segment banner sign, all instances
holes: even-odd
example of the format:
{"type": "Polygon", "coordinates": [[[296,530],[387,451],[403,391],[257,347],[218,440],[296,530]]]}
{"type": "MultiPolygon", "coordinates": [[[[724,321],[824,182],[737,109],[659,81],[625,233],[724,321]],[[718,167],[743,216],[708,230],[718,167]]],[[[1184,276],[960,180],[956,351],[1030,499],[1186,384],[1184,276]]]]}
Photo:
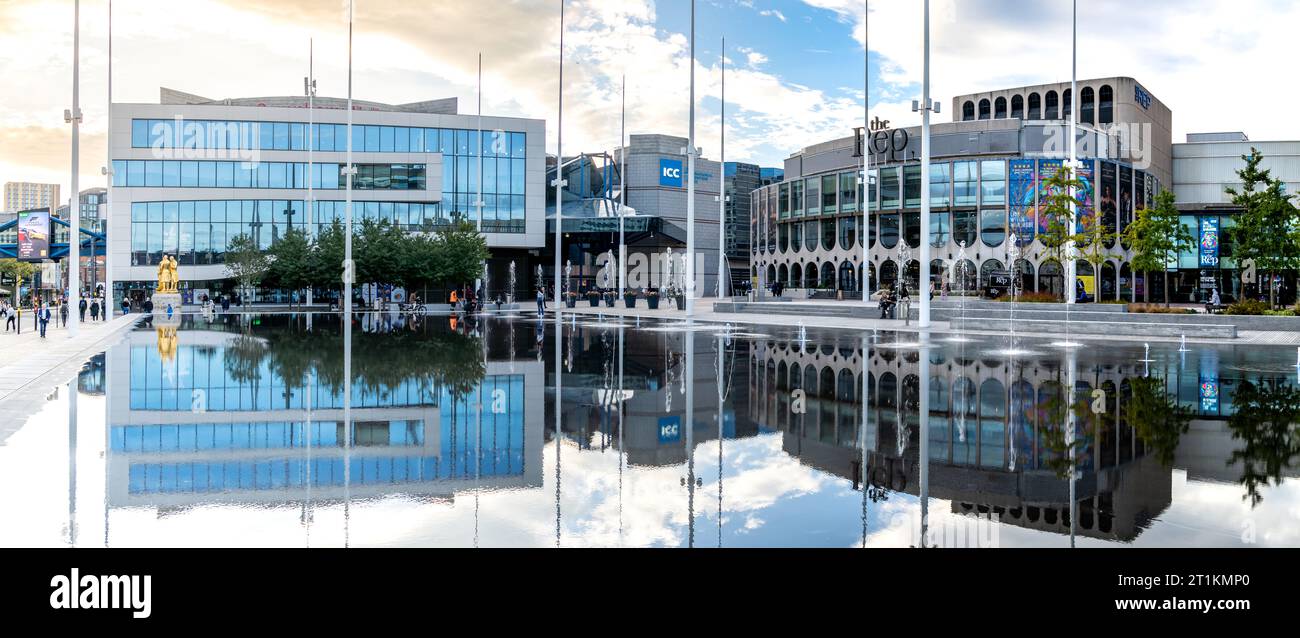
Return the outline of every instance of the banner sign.
{"type": "Polygon", "coordinates": [[[1016,235],[1017,245],[1026,246],[1033,240],[1035,224],[1033,213],[1035,202],[1035,161],[1031,159],[1010,159],[1008,163],[1008,192],[1010,231],[1016,235]]]}
{"type": "Polygon", "coordinates": [[[1207,216],[1200,219],[1199,242],[1199,262],[1201,267],[1219,267],[1219,218],[1214,216],[1207,216]]]}

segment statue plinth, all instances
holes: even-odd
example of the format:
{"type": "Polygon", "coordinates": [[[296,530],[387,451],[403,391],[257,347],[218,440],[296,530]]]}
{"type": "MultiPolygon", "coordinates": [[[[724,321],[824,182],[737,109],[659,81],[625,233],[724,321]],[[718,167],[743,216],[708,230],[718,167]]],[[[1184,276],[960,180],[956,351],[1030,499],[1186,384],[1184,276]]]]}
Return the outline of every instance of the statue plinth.
{"type": "Polygon", "coordinates": [[[178,324],[182,305],[182,298],[178,290],[179,279],[177,271],[177,264],[175,258],[170,256],[164,256],[158,268],[158,283],[157,290],[151,297],[154,315],[166,317],[168,307],[171,307],[173,316],[178,324]]]}
{"type": "Polygon", "coordinates": [[[157,292],[152,295],[151,299],[153,306],[153,315],[166,315],[169,303],[173,310],[173,314],[179,317],[182,306],[182,298],[180,293],[170,292],[157,292]]]}

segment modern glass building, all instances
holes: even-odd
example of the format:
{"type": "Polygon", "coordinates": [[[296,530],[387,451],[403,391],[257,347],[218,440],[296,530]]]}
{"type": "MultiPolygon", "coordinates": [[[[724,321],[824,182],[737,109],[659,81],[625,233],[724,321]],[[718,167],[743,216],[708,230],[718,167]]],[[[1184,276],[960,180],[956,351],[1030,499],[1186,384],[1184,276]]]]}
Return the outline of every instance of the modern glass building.
{"type": "MultiPolygon", "coordinates": [[[[318,97],[310,115],[305,97],[255,98],[212,100],[162,88],[160,104],[114,104],[111,134],[113,196],[109,215],[110,273],[116,299],[151,291],[161,257],[174,254],[180,266],[183,295],[198,289],[218,291],[229,287],[223,253],[233,237],[246,233],[267,249],[293,227],[314,232],[345,217],[346,100],[318,97]],[[308,188],[313,189],[313,204],[308,206],[308,188]]],[[[509,261],[518,261],[517,272],[531,272],[529,250],[544,246],[544,121],[458,114],[455,98],[402,105],[388,105],[355,100],[351,141],[357,171],[353,183],[353,218],[356,225],[365,219],[387,220],[413,232],[431,232],[458,218],[480,222],[493,253],[492,280],[504,282],[509,261]]]]}
{"type": "MultiPolygon", "coordinates": [[[[919,253],[922,222],[929,224],[932,249],[931,273],[936,286],[947,280],[953,290],[984,290],[994,273],[1018,274],[1022,290],[1063,294],[1065,271],[1061,261],[1045,250],[1040,236],[1047,231],[1047,218],[1039,213],[1048,193],[1043,183],[1064,163],[1068,145],[1068,101],[1064,110],[1054,109],[1049,120],[1041,111],[1025,112],[973,119],[958,114],[959,121],[932,125],[930,183],[931,219],[921,220],[920,127],[896,128],[878,120],[869,131],[807,147],[785,160],[784,180],[755,191],[751,202],[753,261],[751,273],[764,287],[778,281],[797,295],[807,291],[859,293],[865,283],[871,292],[905,278],[912,290],[921,289],[919,253]],[[861,183],[864,154],[870,157],[869,189],[861,183]],[[868,263],[862,264],[864,242],[868,252],[868,263]],[[861,205],[870,208],[865,225],[861,205]]],[[[1119,235],[1165,183],[1156,176],[1157,163],[1126,130],[1115,129],[1114,115],[1108,126],[1080,124],[1078,142],[1081,181],[1079,225],[1089,216],[1099,216],[1107,230],[1119,235]]],[[[1099,300],[1129,298],[1136,290],[1128,250],[1118,238],[1105,243],[1106,259],[1096,267],[1080,258],[1076,273],[1099,300]]],[[[1160,127],[1138,126],[1149,137],[1159,135],[1160,127]]],[[[1152,148],[1159,149],[1163,142],[1151,141],[1152,148]]]]}

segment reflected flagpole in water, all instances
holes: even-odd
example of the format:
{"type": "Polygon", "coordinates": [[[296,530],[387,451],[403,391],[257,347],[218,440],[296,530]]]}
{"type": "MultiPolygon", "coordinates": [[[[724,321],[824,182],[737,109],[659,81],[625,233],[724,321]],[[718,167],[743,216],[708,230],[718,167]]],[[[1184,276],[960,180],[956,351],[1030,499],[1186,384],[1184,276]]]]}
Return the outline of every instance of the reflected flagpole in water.
{"type": "Polygon", "coordinates": [[[69,421],[68,436],[68,468],[69,476],[68,499],[68,537],[70,546],[76,546],[76,523],[75,519],[76,507],[76,486],[77,482],[76,465],[77,429],[77,378],[75,377],[67,383],[68,399],[68,417],[69,421]]]}
{"type": "Polygon", "coordinates": [[[687,467],[686,486],[688,490],[688,547],[694,547],[695,526],[694,507],[695,484],[694,467],[693,417],[694,401],[694,340],[693,319],[688,316],[686,330],[684,334],[685,368],[683,380],[686,388],[684,409],[685,415],[684,423],[687,458],[687,467]]]}
{"type": "Polygon", "coordinates": [[[310,530],[314,517],[312,501],[312,454],[313,420],[312,416],[313,398],[313,387],[315,383],[315,369],[308,369],[306,396],[306,419],[304,436],[306,444],[306,499],[303,512],[303,523],[305,527],[305,536],[306,546],[310,548],[310,530]]]}
{"type": "Polygon", "coordinates": [[[561,471],[562,407],[562,389],[563,329],[563,320],[558,308],[555,314],[555,334],[554,338],[555,362],[555,391],[554,400],[555,418],[556,466],[555,510],[556,514],[556,547],[561,547],[561,471]]]}
{"type": "Polygon", "coordinates": [[[919,476],[919,489],[921,504],[921,533],[920,546],[925,547],[928,533],[929,465],[929,392],[930,380],[929,357],[931,344],[930,335],[926,330],[918,334],[920,344],[918,365],[919,379],[918,398],[920,471],[919,476]]]}
{"type": "Polygon", "coordinates": [[[868,461],[868,441],[867,434],[869,419],[868,399],[869,395],[869,360],[870,356],[868,339],[864,336],[861,340],[861,358],[862,362],[860,407],[862,414],[859,437],[860,455],[860,487],[862,491],[862,548],[866,547],[868,527],[868,514],[867,507],[869,482],[867,473],[868,461]]]}
{"type": "Polygon", "coordinates": [[[718,338],[717,369],[718,403],[718,454],[717,483],[717,512],[718,548],[722,547],[723,524],[722,519],[723,497],[723,454],[724,432],[724,408],[726,395],[724,382],[725,350],[725,333],[719,333],[718,338]]]}
{"type": "Polygon", "coordinates": [[[1069,457],[1069,473],[1070,548],[1075,548],[1076,533],[1078,514],[1078,507],[1076,496],[1078,473],[1077,465],[1076,434],[1077,421],[1074,414],[1073,405],[1075,400],[1077,380],[1077,348],[1066,348],[1067,377],[1066,400],[1066,430],[1065,434],[1066,450],[1069,457]]]}
{"type": "Polygon", "coordinates": [[[618,491],[619,541],[620,548],[624,543],[623,512],[623,481],[624,459],[624,421],[625,417],[624,372],[625,344],[625,327],[620,326],[619,330],[618,353],[619,358],[618,367],[619,378],[618,382],[619,398],[617,406],[619,411],[618,452],[619,465],[618,472],[618,491]]]}

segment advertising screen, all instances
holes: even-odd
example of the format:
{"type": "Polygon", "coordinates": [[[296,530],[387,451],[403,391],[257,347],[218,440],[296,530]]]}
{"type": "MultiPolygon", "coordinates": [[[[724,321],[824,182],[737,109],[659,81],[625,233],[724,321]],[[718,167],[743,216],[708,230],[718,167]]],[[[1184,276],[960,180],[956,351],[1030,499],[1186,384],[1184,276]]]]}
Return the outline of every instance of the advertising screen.
{"type": "Polygon", "coordinates": [[[51,231],[50,214],[48,210],[19,211],[17,229],[18,259],[25,261],[40,261],[50,257],[50,243],[51,231]]]}
{"type": "Polygon", "coordinates": [[[1057,193],[1054,189],[1050,189],[1045,185],[1064,165],[1063,160],[1039,160],[1035,186],[1037,193],[1036,222],[1039,235],[1048,233],[1049,218],[1044,212],[1047,205],[1047,198],[1057,193]]]}
{"type": "Polygon", "coordinates": [[[1018,245],[1027,245],[1033,240],[1035,224],[1034,216],[1035,198],[1035,161],[1031,159],[1013,159],[1008,162],[1008,195],[1010,230],[1015,234],[1018,245]]]}
{"type": "Polygon", "coordinates": [[[1117,167],[1114,163],[1102,161],[1100,170],[1098,210],[1102,217],[1102,222],[1110,233],[1118,232],[1117,223],[1117,167]]]}

